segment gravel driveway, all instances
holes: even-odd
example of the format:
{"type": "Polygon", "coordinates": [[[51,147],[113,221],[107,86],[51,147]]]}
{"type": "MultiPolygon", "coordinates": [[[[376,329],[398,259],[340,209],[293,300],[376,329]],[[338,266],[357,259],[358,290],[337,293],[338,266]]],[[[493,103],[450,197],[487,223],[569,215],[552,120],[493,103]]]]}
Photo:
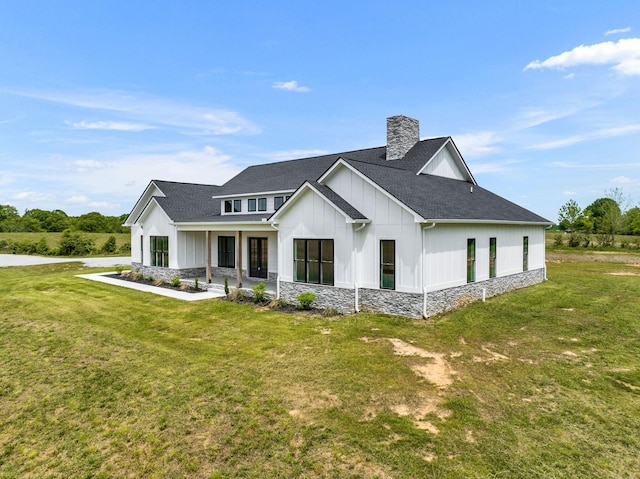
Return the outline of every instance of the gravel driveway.
{"type": "Polygon", "coordinates": [[[0,254],[0,267],[17,266],[24,266],[44,264],[82,261],[87,267],[108,267],[118,265],[131,265],[131,256],[111,257],[99,257],[77,258],[68,258],[48,257],[28,255],[0,254]]]}

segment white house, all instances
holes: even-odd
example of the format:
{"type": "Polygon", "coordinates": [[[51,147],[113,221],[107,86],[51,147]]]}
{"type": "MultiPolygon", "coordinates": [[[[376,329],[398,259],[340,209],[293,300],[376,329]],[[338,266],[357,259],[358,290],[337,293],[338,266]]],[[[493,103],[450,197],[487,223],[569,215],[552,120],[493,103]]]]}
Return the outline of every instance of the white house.
{"type": "Polygon", "coordinates": [[[132,234],[132,267],[155,277],[231,276],[241,285],[243,278],[257,278],[277,282],[278,296],[293,303],[300,292],[311,291],[317,295],[315,305],[347,312],[366,310],[415,317],[429,317],[472,300],[485,298],[545,280],[545,229],[551,222],[478,186],[451,137],[420,140],[418,121],[401,115],[387,119],[387,146],[249,167],[221,186],[152,180],[125,221],[132,234]]]}

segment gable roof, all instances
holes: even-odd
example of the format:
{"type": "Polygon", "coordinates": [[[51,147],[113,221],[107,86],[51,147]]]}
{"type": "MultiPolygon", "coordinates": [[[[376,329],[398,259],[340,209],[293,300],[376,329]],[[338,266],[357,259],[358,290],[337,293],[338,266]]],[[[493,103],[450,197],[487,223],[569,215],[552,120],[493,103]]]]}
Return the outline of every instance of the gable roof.
{"type": "Polygon", "coordinates": [[[290,199],[285,202],[282,207],[272,214],[269,220],[276,220],[280,215],[285,214],[287,209],[295,202],[296,197],[300,196],[305,189],[309,189],[315,192],[336,209],[351,223],[360,221],[365,222],[370,222],[369,219],[329,187],[316,181],[305,181],[292,195],[290,199]]]}
{"type": "Polygon", "coordinates": [[[453,220],[511,222],[521,222],[551,224],[548,220],[497,195],[470,182],[425,174],[416,175],[409,171],[398,168],[393,165],[372,165],[345,157],[344,161],[365,176],[427,221],[442,221],[453,220]]]}

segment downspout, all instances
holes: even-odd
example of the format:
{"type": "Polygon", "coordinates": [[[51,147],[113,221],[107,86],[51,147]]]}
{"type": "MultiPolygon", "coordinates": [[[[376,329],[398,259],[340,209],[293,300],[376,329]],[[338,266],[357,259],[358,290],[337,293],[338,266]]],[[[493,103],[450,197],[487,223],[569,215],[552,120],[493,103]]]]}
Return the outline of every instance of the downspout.
{"type": "MultiPolygon", "coordinates": [[[[278,236],[278,241],[277,239],[278,249],[278,273],[276,281],[276,299],[280,299],[280,282],[281,260],[281,255],[279,250],[280,248],[279,234],[278,236]]],[[[279,230],[278,226],[274,223],[270,223],[271,227],[277,231],[275,232],[279,232],[279,230]]]]}
{"type": "Polygon", "coordinates": [[[554,226],[552,225],[548,225],[545,229],[545,237],[543,241],[543,243],[545,246],[545,258],[543,272],[544,270],[544,281],[548,281],[547,274],[546,255],[546,231],[552,228],[554,226]]]}
{"type": "Polygon", "coordinates": [[[425,239],[424,234],[425,230],[433,228],[437,225],[434,221],[429,225],[421,224],[421,280],[423,292],[423,306],[422,315],[425,320],[427,317],[427,288],[425,284],[425,261],[426,259],[424,251],[424,243],[425,239]]]}
{"type": "MultiPolygon", "coordinates": [[[[354,309],[356,313],[360,313],[359,306],[359,298],[357,278],[358,278],[357,273],[357,264],[359,259],[358,256],[358,250],[357,245],[353,245],[355,246],[354,250],[356,251],[356,257],[353,263],[354,279],[354,309]]],[[[356,233],[363,229],[367,224],[363,222],[359,227],[354,230],[354,242],[357,242],[357,237],[356,233]]]]}

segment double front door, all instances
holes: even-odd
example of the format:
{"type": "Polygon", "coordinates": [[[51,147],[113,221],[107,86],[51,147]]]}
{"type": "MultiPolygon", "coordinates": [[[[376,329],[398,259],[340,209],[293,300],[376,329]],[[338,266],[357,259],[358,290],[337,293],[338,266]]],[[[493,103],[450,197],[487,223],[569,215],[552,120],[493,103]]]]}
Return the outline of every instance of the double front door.
{"type": "Polygon", "coordinates": [[[266,279],[268,271],[268,245],[267,238],[253,238],[249,237],[249,276],[252,277],[262,278],[266,279]]]}

